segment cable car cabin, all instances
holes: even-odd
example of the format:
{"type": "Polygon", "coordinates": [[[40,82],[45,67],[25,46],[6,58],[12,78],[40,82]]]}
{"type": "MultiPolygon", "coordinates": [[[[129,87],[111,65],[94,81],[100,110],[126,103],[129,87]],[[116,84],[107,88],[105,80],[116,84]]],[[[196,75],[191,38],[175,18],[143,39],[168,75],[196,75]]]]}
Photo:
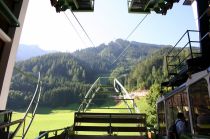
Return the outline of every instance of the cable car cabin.
{"type": "Polygon", "coordinates": [[[194,74],[186,81],[186,83],[178,87],[169,93],[166,94],[159,98],[157,102],[158,124],[159,135],[162,137],[167,137],[169,128],[175,121],[176,120],[176,116],[178,112],[182,112],[184,115],[187,122],[186,121],[187,132],[186,136],[204,139],[206,138],[210,139],[210,66],[208,69],[194,74]]]}

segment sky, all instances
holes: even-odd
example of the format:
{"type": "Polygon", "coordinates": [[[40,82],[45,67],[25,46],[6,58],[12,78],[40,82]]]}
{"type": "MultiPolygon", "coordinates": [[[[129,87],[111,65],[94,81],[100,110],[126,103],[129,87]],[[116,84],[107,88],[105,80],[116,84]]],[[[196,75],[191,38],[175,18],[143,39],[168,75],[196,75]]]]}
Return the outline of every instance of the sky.
{"type": "MultiPolygon", "coordinates": [[[[30,0],[26,15],[22,33],[21,35],[20,44],[32,45],[36,45],[45,50],[53,50],[65,52],[71,52],[85,48],[97,46],[103,43],[106,44],[119,38],[126,39],[129,34],[135,27],[143,18],[146,14],[139,14],[128,13],[127,0],[95,0],[94,12],[76,12],[74,13],[90,37],[94,44],[94,45],[89,41],[69,10],[65,12],[70,19],[76,29],[79,33],[80,37],[77,34],[63,12],[59,13],[56,13],[55,8],[51,7],[50,0],[30,0]],[[83,39],[81,41],[80,36],[83,39]]],[[[155,44],[174,45],[179,39],[186,30],[189,29],[196,30],[196,20],[193,15],[192,6],[182,6],[183,0],[180,0],[180,2],[175,4],[172,9],[168,11],[166,16],[153,12],[147,16],[147,17],[132,35],[127,39],[130,41],[134,41],[155,44]]]]}

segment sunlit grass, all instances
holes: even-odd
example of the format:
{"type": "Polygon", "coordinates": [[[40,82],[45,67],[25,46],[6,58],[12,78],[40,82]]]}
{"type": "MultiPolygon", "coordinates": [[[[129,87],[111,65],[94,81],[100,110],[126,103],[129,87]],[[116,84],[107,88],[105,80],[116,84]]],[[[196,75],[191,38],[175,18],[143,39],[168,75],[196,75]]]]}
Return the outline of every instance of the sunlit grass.
{"type": "MultiPolygon", "coordinates": [[[[55,109],[45,108],[39,108],[32,125],[26,137],[26,139],[33,139],[38,136],[40,131],[46,131],[50,130],[63,128],[65,127],[72,126],[73,124],[74,117],[74,113],[77,109],[78,107],[77,105],[73,105],[69,107],[63,107],[55,109]]],[[[126,108],[124,102],[121,102],[114,106],[111,106],[110,109],[92,109],[87,111],[87,112],[91,112],[116,113],[128,113],[128,110],[124,109],[111,109],[114,108],[126,108]]],[[[140,109],[140,112],[143,113],[145,112],[147,108],[146,100],[145,98],[141,98],[136,100],[135,101],[137,105],[140,109]]],[[[13,120],[22,118],[24,113],[18,112],[20,113],[15,112],[13,116],[13,120]]],[[[124,134],[129,135],[140,135],[137,133],[119,133],[122,135],[124,134]]],[[[108,134],[106,133],[96,133],[93,132],[89,133],[83,133],[86,134],[108,134]]],[[[19,135],[20,135],[22,130],[21,128],[18,134],[19,135]]],[[[12,127],[13,129],[15,128],[13,127],[12,127]]],[[[29,119],[31,118],[26,118],[29,119]]],[[[113,133],[116,134],[118,133],[113,133]]]]}
{"type": "MultiPolygon", "coordinates": [[[[71,126],[73,123],[73,117],[74,111],[70,110],[69,111],[65,110],[53,110],[53,112],[48,114],[36,114],[35,118],[32,125],[31,126],[28,133],[26,137],[26,139],[32,139],[38,136],[40,131],[45,131],[55,129],[63,128],[69,126],[71,126]]],[[[16,113],[15,115],[14,113],[13,119],[17,119],[22,118],[23,114],[24,113],[16,113]]],[[[17,134],[20,135],[22,130],[19,130],[21,131],[17,134]]],[[[30,119],[29,117],[28,119],[30,119]]]]}

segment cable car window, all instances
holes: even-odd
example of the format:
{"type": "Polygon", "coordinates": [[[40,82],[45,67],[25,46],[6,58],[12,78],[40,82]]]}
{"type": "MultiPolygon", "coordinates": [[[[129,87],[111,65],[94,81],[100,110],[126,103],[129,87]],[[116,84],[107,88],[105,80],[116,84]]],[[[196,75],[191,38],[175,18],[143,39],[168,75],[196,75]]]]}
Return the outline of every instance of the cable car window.
{"type": "Polygon", "coordinates": [[[177,118],[177,113],[181,113],[180,112],[184,114],[185,118],[185,119],[187,122],[188,133],[189,132],[191,132],[190,128],[189,111],[189,107],[187,99],[187,93],[185,89],[184,89],[172,96],[168,99],[166,101],[167,120],[168,128],[172,125],[173,125],[173,124],[177,118]]]}
{"type": "Polygon", "coordinates": [[[158,120],[159,134],[164,135],[162,136],[166,135],[166,130],[165,115],[164,106],[164,102],[163,101],[157,104],[158,117],[158,120]]]}
{"type": "Polygon", "coordinates": [[[191,85],[189,88],[190,101],[191,105],[192,114],[193,128],[195,132],[195,134],[206,135],[210,135],[210,100],[208,90],[208,85],[206,80],[204,79],[202,79],[197,82],[191,85]]]}
{"type": "Polygon", "coordinates": [[[167,118],[166,116],[167,120],[167,124],[168,126],[167,125],[168,128],[173,124],[175,119],[174,114],[173,108],[174,110],[173,101],[173,95],[172,97],[166,100],[166,106],[167,118]]]}

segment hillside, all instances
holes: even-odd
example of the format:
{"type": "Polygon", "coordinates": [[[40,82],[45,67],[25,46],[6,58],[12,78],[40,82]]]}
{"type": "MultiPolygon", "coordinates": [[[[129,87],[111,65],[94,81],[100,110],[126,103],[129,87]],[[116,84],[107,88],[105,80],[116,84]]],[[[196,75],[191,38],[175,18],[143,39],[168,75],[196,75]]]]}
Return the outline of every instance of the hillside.
{"type": "Polygon", "coordinates": [[[18,48],[17,54],[16,57],[16,61],[26,60],[31,58],[34,57],[43,55],[51,53],[50,51],[46,51],[40,48],[36,45],[28,45],[20,44],[18,48]]]}
{"type": "Polygon", "coordinates": [[[74,56],[83,61],[84,61],[90,65],[92,69],[96,69],[100,71],[100,75],[110,75],[110,74],[115,77],[117,77],[124,74],[127,74],[136,63],[143,59],[147,56],[155,52],[161,48],[166,46],[161,45],[149,44],[137,42],[132,41],[132,42],[127,41],[120,39],[115,40],[117,41],[113,41],[107,44],[102,44],[97,47],[94,47],[85,49],[72,53],[74,56]],[[120,57],[118,56],[121,55],[120,57]]]}
{"type": "MultiPolygon", "coordinates": [[[[100,76],[111,76],[119,77],[129,73],[134,66],[140,61],[145,59],[152,54],[159,51],[163,46],[146,44],[135,42],[130,42],[118,39],[114,42],[110,42],[108,45],[103,44],[97,47],[93,48],[89,48],[71,53],[59,53],[49,54],[29,59],[29,60],[18,62],[16,63],[16,67],[25,72],[29,74],[37,75],[40,70],[43,83],[43,93],[41,97],[41,105],[51,107],[65,106],[71,104],[76,103],[80,103],[80,101],[89,88],[92,83],[100,76]],[[119,58],[117,62],[113,63],[119,55],[128,45],[130,45],[126,52],[119,58]]],[[[10,107],[16,107],[20,108],[26,106],[32,95],[35,88],[35,84],[29,79],[15,70],[12,80],[8,105],[10,107]]]]}
{"type": "Polygon", "coordinates": [[[167,79],[167,75],[166,64],[163,56],[169,51],[170,47],[166,47],[164,48],[163,48],[142,60],[137,63],[132,69],[128,75],[125,79],[125,85],[126,85],[128,89],[133,90],[141,88],[142,89],[150,89],[151,86],[156,83],[156,84],[160,84],[162,82],[167,79]]]}

